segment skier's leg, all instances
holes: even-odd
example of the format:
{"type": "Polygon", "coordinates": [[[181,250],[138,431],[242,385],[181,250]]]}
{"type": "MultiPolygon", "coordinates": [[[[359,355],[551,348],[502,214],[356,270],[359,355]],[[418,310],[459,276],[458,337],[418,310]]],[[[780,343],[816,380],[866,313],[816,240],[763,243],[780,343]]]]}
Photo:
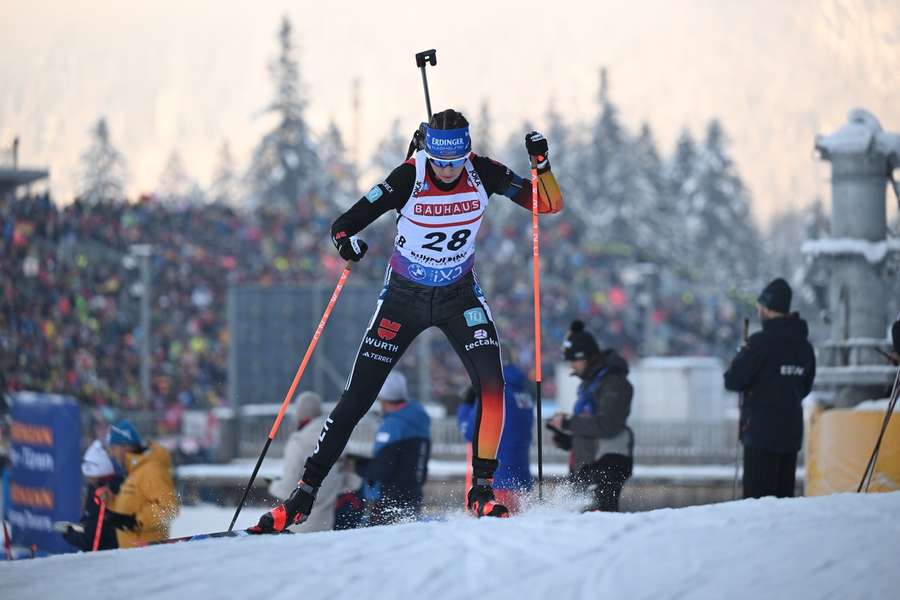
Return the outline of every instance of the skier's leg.
{"type": "Polygon", "coordinates": [[[479,515],[497,513],[493,516],[508,516],[506,508],[494,501],[491,485],[493,473],[497,466],[497,450],[502,433],[504,420],[504,387],[498,335],[486,303],[473,293],[462,294],[454,304],[458,310],[438,324],[461,359],[480,398],[477,411],[472,444],[472,460],[473,486],[469,493],[468,504],[479,515]]]}
{"type": "Polygon", "coordinates": [[[303,480],[318,488],[342,453],[356,425],[372,406],[388,374],[415,337],[429,325],[424,318],[426,310],[415,308],[415,302],[390,285],[383,300],[379,300],[378,306],[359,347],[355,361],[340,399],[325,422],[314,452],[306,461],[303,480]]]}
{"type": "Polygon", "coordinates": [[[304,474],[297,487],[287,500],[262,516],[252,531],[262,533],[282,530],[289,525],[303,522],[309,515],[319,487],[343,451],[355,426],[372,405],[388,374],[412,341],[428,324],[423,317],[426,312],[404,293],[388,285],[383,292],[367,330],[361,342],[343,394],[326,421],[313,454],[307,459],[304,474]]]}

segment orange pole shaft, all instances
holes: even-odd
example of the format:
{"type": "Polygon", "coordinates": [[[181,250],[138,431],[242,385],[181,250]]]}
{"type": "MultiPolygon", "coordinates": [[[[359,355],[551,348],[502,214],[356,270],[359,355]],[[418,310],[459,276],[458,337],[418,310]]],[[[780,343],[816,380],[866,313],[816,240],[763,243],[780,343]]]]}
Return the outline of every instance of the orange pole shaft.
{"type": "Polygon", "coordinates": [[[292,383],[283,401],[278,414],[268,436],[269,440],[274,440],[281,423],[300,381],[302,376],[340,294],[351,269],[351,264],[349,261],[343,270],[327,306],[300,365],[296,373],[292,383]]]}
{"type": "Polygon", "coordinates": [[[537,169],[532,158],[531,180],[532,186],[532,230],[533,252],[533,283],[534,305],[535,351],[535,362],[536,382],[542,382],[541,338],[540,295],[540,262],[538,217],[539,211],[538,178],[537,169]]]}

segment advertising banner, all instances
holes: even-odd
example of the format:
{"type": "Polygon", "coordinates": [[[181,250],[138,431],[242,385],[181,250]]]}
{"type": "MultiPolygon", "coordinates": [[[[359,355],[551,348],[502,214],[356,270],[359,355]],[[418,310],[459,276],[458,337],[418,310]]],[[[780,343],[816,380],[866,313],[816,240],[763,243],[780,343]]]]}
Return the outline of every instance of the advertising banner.
{"type": "Polygon", "coordinates": [[[81,428],[78,403],[72,397],[30,392],[13,393],[10,412],[12,420],[10,430],[10,456],[11,462],[9,519],[13,546],[20,556],[23,550],[36,555],[70,552],[74,550],[53,528],[54,521],[78,521],[80,517],[81,462],[80,449],[81,428]]]}

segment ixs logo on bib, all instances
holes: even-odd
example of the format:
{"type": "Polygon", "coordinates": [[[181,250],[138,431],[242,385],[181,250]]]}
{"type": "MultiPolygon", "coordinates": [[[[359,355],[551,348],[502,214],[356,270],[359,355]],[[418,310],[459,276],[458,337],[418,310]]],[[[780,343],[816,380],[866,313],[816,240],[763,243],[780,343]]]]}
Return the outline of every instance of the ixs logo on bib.
{"type": "Polygon", "coordinates": [[[467,324],[470,327],[474,327],[481,324],[487,324],[487,318],[483,308],[474,308],[465,311],[463,314],[467,324]]]}
{"type": "Polygon", "coordinates": [[[387,340],[392,340],[395,338],[401,327],[400,323],[391,321],[385,318],[382,318],[377,329],[378,336],[382,339],[387,340]]]}

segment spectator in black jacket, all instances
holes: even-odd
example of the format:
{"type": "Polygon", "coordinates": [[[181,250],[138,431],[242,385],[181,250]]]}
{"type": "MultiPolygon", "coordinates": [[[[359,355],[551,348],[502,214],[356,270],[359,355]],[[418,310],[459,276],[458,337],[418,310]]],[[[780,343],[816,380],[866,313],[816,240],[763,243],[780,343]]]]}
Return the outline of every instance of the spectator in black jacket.
{"type": "Polygon", "coordinates": [[[815,375],[816,362],[813,349],[808,340],[808,328],[806,322],[790,311],[792,292],[787,282],[779,277],[768,284],[757,299],[757,307],[763,330],[750,336],[724,375],[725,387],[729,390],[741,393],[740,438],[744,448],[744,463],[743,484],[744,498],[757,498],[765,496],[790,497],[794,496],[796,463],[803,436],[802,400],[811,391],[815,375]]]}
{"type": "Polygon", "coordinates": [[[592,489],[594,498],[585,511],[618,511],[621,492],[625,482],[631,475],[633,467],[633,433],[626,423],[630,412],[633,389],[627,378],[629,369],[626,361],[612,349],[601,350],[592,334],[584,330],[584,323],[576,320],[572,323],[563,347],[565,360],[570,362],[574,374],[582,380],[571,416],[556,414],[546,425],[555,433],[553,441],[560,448],[570,450],[570,479],[577,489],[592,489]]]}
{"type": "Polygon", "coordinates": [[[364,495],[367,502],[368,525],[388,524],[417,517],[421,509],[423,498],[423,487],[427,477],[427,465],[430,454],[430,419],[422,406],[415,402],[410,402],[405,378],[399,371],[391,371],[377,396],[384,415],[383,423],[376,433],[372,459],[367,468],[364,495]]]}

